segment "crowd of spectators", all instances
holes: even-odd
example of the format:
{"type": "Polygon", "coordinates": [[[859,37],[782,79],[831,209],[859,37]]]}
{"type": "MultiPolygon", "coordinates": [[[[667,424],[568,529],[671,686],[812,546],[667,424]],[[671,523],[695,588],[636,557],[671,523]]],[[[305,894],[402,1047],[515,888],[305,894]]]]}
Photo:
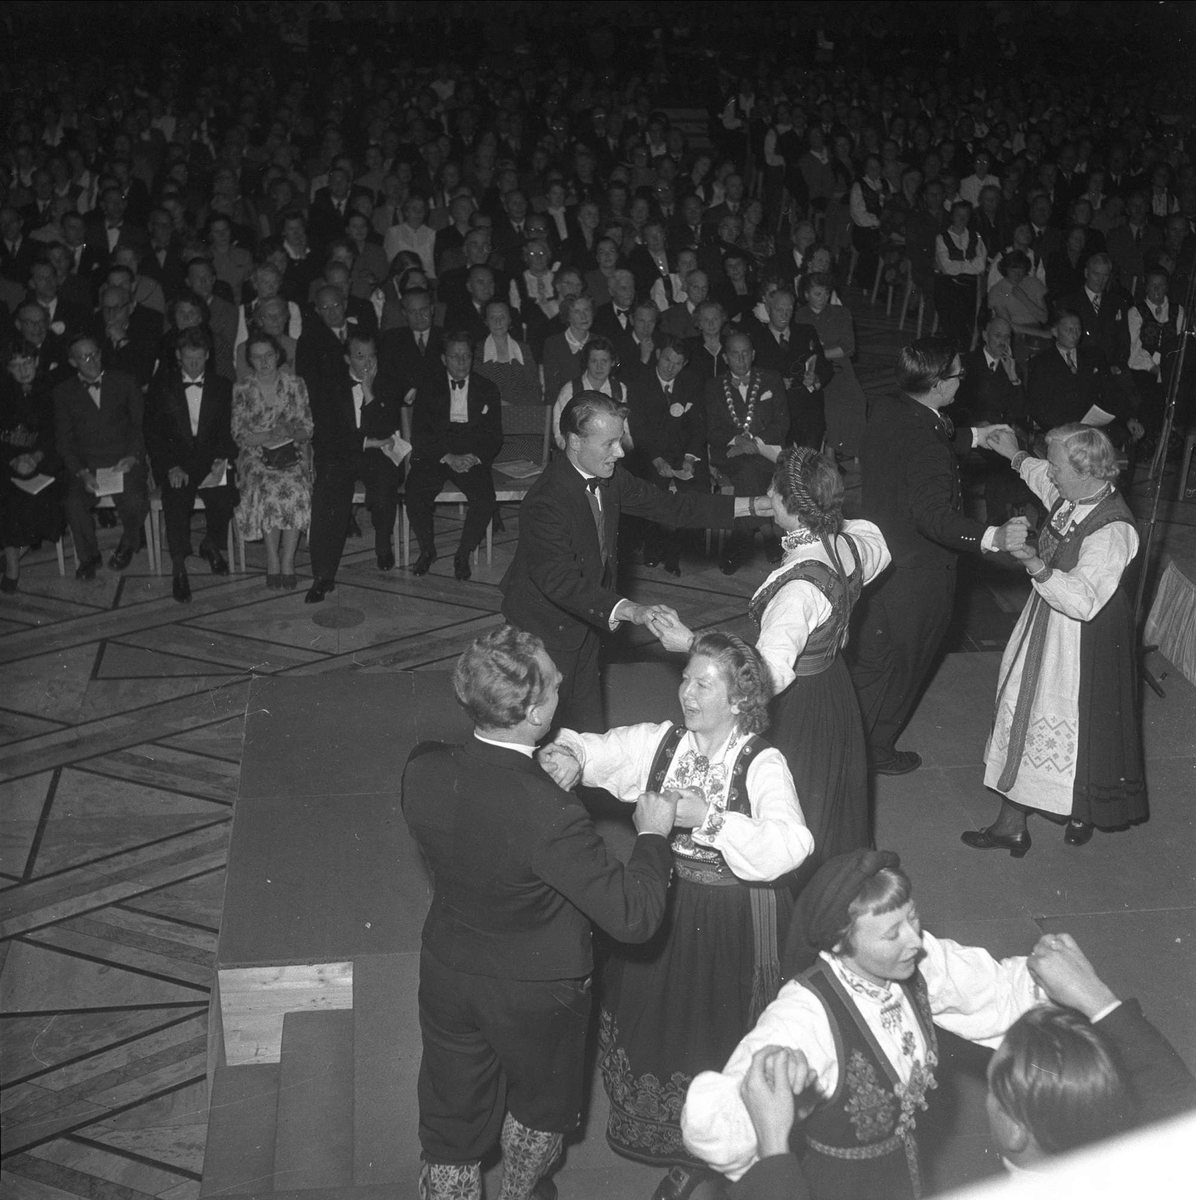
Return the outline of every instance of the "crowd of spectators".
{"type": "MultiPolygon", "coordinates": [[[[411,430],[422,382],[445,375],[445,332],[471,347],[470,371],[496,386],[503,405],[553,405],[554,418],[580,386],[619,395],[631,406],[630,465],[666,490],[697,477],[736,487],[763,435],[855,456],[866,407],[851,361],[859,349],[850,306],[886,284],[991,370],[971,374],[958,401],[974,418],[1012,421],[1027,437],[1069,420],[1103,421],[1124,447],[1158,431],[1195,254],[1196,185],[1182,72],[1171,71],[1172,51],[1108,59],[1111,41],[1138,26],[1103,7],[1090,30],[1059,6],[1030,21],[1011,4],[925,26],[926,5],[758,6],[727,30],[709,5],[599,6],[577,25],[565,7],[511,4],[505,18],[468,6],[276,4],[136,13],[156,53],[139,53],[121,36],[134,16],[124,5],[66,6],[55,52],[35,53],[4,67],[5,148],[0,173],[0,299],[14,322],[6,351],[4,434],[18,491],[6,480],[6,589],[15,588],[21,547],[55,532],[54,503],[70,516],[84,577],[98,565],[89,512],[97,468],[124,467],[117,507],[126,527],[113,566],[135,554],[147,495],[178,480],[187,506],[212,472],[235,490],[261,449],[228,436],[199,439],[198,408],[175,449],[156,465],[172,386],[185,384],[180,335],[202,331],[209,374],[236,386],[230,429],[254,384],[250,336],[267,335],[282,372],[296,376],[297,489],[318,492],[351,393],[355,404],[334,494],[315,495],[316,583],[330,584],[352,518],[346,472],[367,483],[380,569],[394,563],[388,527],[402,472],[377,465],[411,430]],[[100,378],[131,377],[134,386],[100,405],[100,431],[64,422],[61,386],[86,379],[90,351],[100,378]],[[708,444],[734,386],[748,406],[750,371],[781,381],[759,414],[733,414],[739,445],[708,444]],[[362,341],[372,419],[363,434],[361,383],[345,352],[311,353],[322,331],[362,341]],[[196,439],[211,443],[188,465],[179,459],[196,439]],[[56,482],[31,495],[31,476],[56,482]]],[[[9,34],[43,46],[44,13],[10,13],[9,34]]],[[[730,573],[750,555],[752,529],[740,528],[721,564],[730,573]]],[[[675,541],[649,537],[649,558],[678,573],[675,541]]],[[[312,495],[270,518],[297,533],[312,495]]],[[[293,555],[270,553],[269,579],[294,580],[293,555]]],[[[172,554],[177,580],[190,547],[178,516],[172,554]]],[[[240,502],[241,532],[261,536],[261,512],[240,502]]],[[[491,459],[468,448],[455,457],[485,475],[491,459]]],[[[219,568],[219,517],[201,551],[219,568]]],[[[415,466],[430,425],[415,421],[415,466]]],[[[424,568],[436,556],[425,523],[424,568]]]]}

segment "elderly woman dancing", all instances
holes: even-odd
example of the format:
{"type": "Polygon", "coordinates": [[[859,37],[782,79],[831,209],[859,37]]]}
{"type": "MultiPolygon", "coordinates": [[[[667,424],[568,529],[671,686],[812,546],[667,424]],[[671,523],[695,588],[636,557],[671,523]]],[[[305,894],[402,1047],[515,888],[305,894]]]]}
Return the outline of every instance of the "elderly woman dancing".
{"type": "Polygon", "coordinates": [[[662,929],[642,947],[616,947],[603,978],[600,1064],[611,1105],[607,1139],[616,1152],[645,1163],[671,1167],[655,1193],[656,1200],[683,1200],[703,1178],[699,1163],[682,1147],[679,1122],[687,1085],[697,1072],[719,1067],[775,993],[780,979],[776,930],[785,929],[792,902],[785,883],[813,848],[784,757],[757,736],[766,726],[769,689],[764,666],[754,650],[735,636],[711,631],[694,640],[679,692],[685,724],[643,724],[613,729],[605,735],[562,732],[540,761],[563,787],[579,780],[634,803],[643,792],[679,793],[677,826],[671,839],[675,876],[662,929]]]}
{"type": "Polygon", "coordinates": [[[1013,435],[1001,434],[991,445],[1008,459],[1029,488],[1045,502],[1050,514],[1036,542],[1012,552],[1026,565],[1034,591],[1011,637],[1002,660],[994,724],[986,750],[985,784],[1005,797],[992,825],[962,834],[963,843],[975,849],[1003,849],[1020,858],[1031,848],[1026,816],[1032,809],[1067,820],[1065,842],[1078,847],[1091,839],[1094,827],[1114,829],[1147,819],[1147,803],[1139,722],[1132,604],[1121,582],[1139,544],[1130,510],[1113,485],[1117,472],[1114,449],[1103,431],[1073,423],[1048,433],[1046,462],[1019,451],[1013,435]]]}

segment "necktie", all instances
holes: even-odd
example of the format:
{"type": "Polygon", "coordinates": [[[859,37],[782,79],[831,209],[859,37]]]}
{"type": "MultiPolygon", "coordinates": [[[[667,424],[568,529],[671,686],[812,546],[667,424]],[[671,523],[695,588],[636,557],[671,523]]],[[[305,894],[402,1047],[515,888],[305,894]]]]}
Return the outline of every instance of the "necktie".
{"type": "Polygon", "coordinates": [[[1069,350],[1066,355],[1068,365],[1072,374],[1076,374],[1078,369],[1074,350],[1069,350]]]}
{"type": "Polygon", "coordinates": [[[343,326],[336,331],[337,338],[343,345],[346,341],[347,329],[343,326]]]}
{"type": "Polygon", "coordinates": [[[421,353],[426,349],[427,343],[427,336],[426,332],[418,332],[416,335],[416,339],[417,345],[421,353]]]}
{"type": "Polygon", "coordinates": [[[607,557],[605,532],[603,514],[598,495],[599,479],[595,477],[586,480],[587,497],[595,523],[601,557],[604,563],[607,557]]]}
{"type": "Polygon", "coordinates": [[[662,382],[662,388],[665,395],[671,396],[673,387],[673,381],[662,382]]]}
{"type": "Polygon", "coordinates": [[[1099,314],[1101,303],[1101,296],[1097,294],[1092,297],[1092,306],[1095,313],[1099,314]]]}
{"type": "Polygon", "coordinates": [[[943,429],[949,441],[954,438],[955,429],[952,419],[939,411],[938,418],[943,429]]]}

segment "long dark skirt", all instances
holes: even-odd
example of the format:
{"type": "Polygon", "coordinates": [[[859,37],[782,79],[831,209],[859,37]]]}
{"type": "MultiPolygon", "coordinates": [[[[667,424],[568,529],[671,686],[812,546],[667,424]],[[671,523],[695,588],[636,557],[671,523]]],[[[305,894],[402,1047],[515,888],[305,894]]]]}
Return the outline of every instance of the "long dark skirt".
{"type": "MultiPolygon", "coordinates": [[[[679,1122],[688,1086],[697,1072],[722,1069],[738,1042],[751,1029],[754,957],[750,891],[746,885],[708,886],[677,877],[671,885],[665,919],[655,937],[642,946],[619,945],[605,968],[601,1012],[600,1064],[610,1105],[607,1139],[617,1153],[644,1163],[665,1166],[699,1162],[682,1145],[679,1122]]],[[[787,889],[777,887],[777,929],[786,930],[793,905],[787,889]]]]}
{"type": "Polygon", "coordinates": [[[837,656],[829,668],[820,674],[798,677],[773,703],[769,740],[783,753],[789,766],[805,819],[814,839],[814,851],[799,873],[804,880],[830,857],[872,845],[867,776],[867,756],[864,733],[857,695],[841,656],[837,656]]]}
{"type": "Polygon", "coordinates": [[[1134,629],[1130,600],[1121,586],[1099,614],[1081,627],[1078,755],[1073,790],[1072,817],[1108,829],[1146,820],[1148,813],[1140,725],[1134,629]]]}

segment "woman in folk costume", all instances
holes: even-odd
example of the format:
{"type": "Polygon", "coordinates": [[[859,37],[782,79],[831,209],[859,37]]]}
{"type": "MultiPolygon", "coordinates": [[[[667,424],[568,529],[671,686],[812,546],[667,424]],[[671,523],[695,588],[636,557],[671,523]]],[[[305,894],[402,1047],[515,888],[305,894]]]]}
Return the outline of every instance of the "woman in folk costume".
{"type": "MultiPolygon", "coordinates": [[[[852,610],[864,586],[888,566],[891,557],[879,529],[869,521],[842,519],[843,483],[834,461],[806,447],[762,447],[762,452],[777,460],[770,492],[775,522],[782,530],[783,559],[752,597],[747,610],[760,631],[756,647],[767,668],[774,694],[769,738],[786,757],[816,847],[802,874],[835,855],[872,845],[869,813],[866,746],[857,697],[841,655],[852,610]]],[[[696,636],[674,617],[655,618],[650,626],[667,650],[687,650],[696,636]]]]}
{"type": "Polygon", "coordinates": [[[1072,846],[1086,844],[1096,827],[1115,830],[1148,817],[1139,721],[1132,603],[1121,581],[1139,546],[1131,512],[1113,485],[1117,472],[1114,449],[1103,431],[1074,423],[1048,432],[1046,462],[1019,451],[1011,434],[993,443],[1050,511],[1037,543],[1014,552],[1025,564],[1035,590],[1012,635],[1002,660],[994,725],[986,750],[985,784],[1006,797],[992,825],[962,834],[963,843],[975,849],[1004,849],[1021,858],[1031,846],[1026,816],[1033,809],[1066,822],[1065,841],[1072,846]]]}
{"type": "Polygon", "coordinates": [[[938,1056],[936,1026],[994,1049],[1016,1019],[1045,998],[1022,956],[998,961],[982,948],[965,946],[923,932],[909,880],[892,851],[857,850],[824,863],[800,894],[782,957],[782,973],[788,980],[722,1069],[697,1075],[689,1089],[681,1121],[686,1148],[735,1181],[763,1162],[757,1132],[743,1097],[743,1083],[756,1053],[766,1047],[800,1051],[813,1077],[812,1086],[795,1100],[806,1111],[792,1142],[813,1200],[915,1200],[923,1193],[916,1127],[935,1087],[938,1056]]]}
{"type": "Polygon", "coordinates": [[[808,857],[813,846],[784,757],[757,735],[767,726],[768,681],[764,667],[754,650],[732,635],[708,631],[694,640],[679,694],[685,722],[625,726],[600,735],[563,730],[539,760],[563,787],[577,782],[605,788],[624,801],[633,802],[644,792],[679,792],[678,826],[672,838],[675,874],[661,931],[642,947],[616,947],[603,976],[600,1064],[611,1105],[607,1139],[618,1154],[670,1168],[655,1193],[655,1200],[683,1200],[706,1175],[681,1143],[679,1119],[689,1081],[700,1071],[719,1067],[775,993],[779,984],[778,929],[785,930],[791,910],[790,873],[808,857]]]}

